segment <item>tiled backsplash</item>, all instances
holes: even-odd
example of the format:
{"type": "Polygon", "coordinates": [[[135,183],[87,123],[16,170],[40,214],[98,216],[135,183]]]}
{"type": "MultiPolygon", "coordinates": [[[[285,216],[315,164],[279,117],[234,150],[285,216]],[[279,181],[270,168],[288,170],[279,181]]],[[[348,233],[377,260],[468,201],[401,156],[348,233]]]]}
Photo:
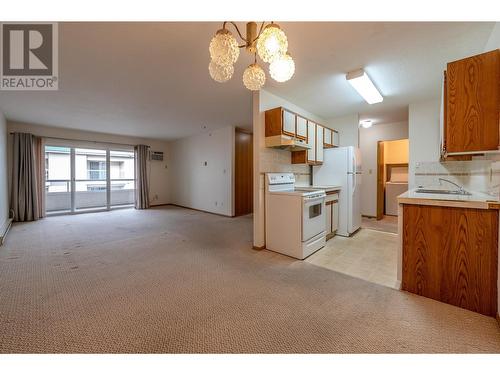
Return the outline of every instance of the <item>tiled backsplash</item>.
{"type": "Polygon", "coordinates": [[[309,185],[310,171],[309,166],[301,164],[291,164],[291,152],[287,150],[283,150],[271,148],[262,148],[260,153],[261,157],[261,173],[276,172],[293,172],[295,175],[296,183],[300,185],[309,185]]]}
{"type": "Polygon", "coordinates": [[[470,161],[429,162],[420,162],[416,164],[415,175],[415,182],[417,186],[422,186],[426,188],[454,189],[452,185],[444,181],[440,184],[439,178],[447,179],[463,187],[468,191],[489,194],[494,198],[498,199],[499,195],[500,175],[500,161],[488,160],[474,160],[470,161]]]}

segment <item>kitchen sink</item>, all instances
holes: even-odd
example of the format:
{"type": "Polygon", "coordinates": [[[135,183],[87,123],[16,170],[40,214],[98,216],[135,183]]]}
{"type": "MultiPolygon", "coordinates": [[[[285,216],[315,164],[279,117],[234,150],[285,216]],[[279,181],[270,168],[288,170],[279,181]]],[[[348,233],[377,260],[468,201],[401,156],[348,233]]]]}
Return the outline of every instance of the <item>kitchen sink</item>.
{"type": "Polygon", "coordinates": [[[464,190],[449,190],[431,189],[419,188],[414,191],[417,193],[437,194],[461,195],[471,195],[471,193],[464,190]]]}

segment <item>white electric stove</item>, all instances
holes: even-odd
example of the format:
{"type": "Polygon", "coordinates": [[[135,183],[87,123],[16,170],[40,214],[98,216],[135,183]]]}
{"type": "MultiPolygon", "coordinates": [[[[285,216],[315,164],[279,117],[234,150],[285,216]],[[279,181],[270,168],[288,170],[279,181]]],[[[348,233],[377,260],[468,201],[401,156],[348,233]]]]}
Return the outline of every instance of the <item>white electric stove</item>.
{"type": "Polygon", "coordinates": [[[324,190],[307,191],[295,189],[295,179],[293,173],[266,173],[265,211],[266,227],[266,248],[302,260],[324,246],[326,242],[325,221],[325,199],[326,195],[324,190]]]}

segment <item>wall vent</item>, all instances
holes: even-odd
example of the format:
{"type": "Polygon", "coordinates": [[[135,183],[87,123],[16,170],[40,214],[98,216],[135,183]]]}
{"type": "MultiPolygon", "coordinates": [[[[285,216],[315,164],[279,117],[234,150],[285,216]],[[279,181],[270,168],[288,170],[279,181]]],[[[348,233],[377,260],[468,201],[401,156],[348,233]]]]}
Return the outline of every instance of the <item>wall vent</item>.
{"type": "Polygon", "coordinates": [[[151,160],[158,161],[163,161],[163,152],[153,151],[151,151],[151,160]]]}

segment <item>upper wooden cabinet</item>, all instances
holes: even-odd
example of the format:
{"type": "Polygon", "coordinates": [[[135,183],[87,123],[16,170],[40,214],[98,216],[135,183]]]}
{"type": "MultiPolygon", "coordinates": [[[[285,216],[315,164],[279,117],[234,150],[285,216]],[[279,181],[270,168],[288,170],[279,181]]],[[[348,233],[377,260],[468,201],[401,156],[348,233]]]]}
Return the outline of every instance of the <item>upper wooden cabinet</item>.
{"type": "Polygon", "coordinates": [[[465,153],[495,150],[499,150],[499,131],[500,123],[499,119],[500,101],[500,49],[448,63],[444,83],[444,103],[443,146],[445,153],[465,153]]]}
{"type": "Polygon", "coordinates": [[[293,151],[291,155],[292,164],[299,164],[318,165],[322,164],[323,160],[323,149],[324,141],[323,137],[324,131],[324,127],[311,121],[307,121],[308,141],[308,146],[311,147],[307,150],[293,151]]]}
{"type": "Polygon", "coordinates": [[[283,135],[283,134],[303,140],[307,140],[307,121],[303,118],[295,113],[282,107],[278,107],[273,109],[272,109],[265,112],[265,136],[270,137],[283,135]]]}
{"type": "Polygon", "coordinates": [[[339,135],[338,131],[334,130],[332,130],[332,141],[334,147],[338,147],[340,146],[340,142],[339,135]]]}
{"type": "Polygon", "coordinates": [[[307,121],[306,119],[302,117],[297,115],[297,116],[296,136],[300,138],[307,139],[308,134],[307,133],[307,121]]]}
{"type": "Polygon", "coordinates": [[[324,155],[324,127],[318,124],[316,126],[316,163],[318,164],[322,164],[324,159],[323,157],[324,155]]]}
{"type": "Polygon", "coordinates": [[[324,127],[323,130],[323,142],[324,148],[329,148],[333,147],[333,132],[331,129],[324,127]]]}
{"type": "Polygon", "coordinates": [[[338,147],[339,145],[338,141],[339,137],[338,136],[338,132],[335,130],[329,129],[331,128],[324,127],[323,130],[323,142],[324,148],[329,148],[338,147]]]}

